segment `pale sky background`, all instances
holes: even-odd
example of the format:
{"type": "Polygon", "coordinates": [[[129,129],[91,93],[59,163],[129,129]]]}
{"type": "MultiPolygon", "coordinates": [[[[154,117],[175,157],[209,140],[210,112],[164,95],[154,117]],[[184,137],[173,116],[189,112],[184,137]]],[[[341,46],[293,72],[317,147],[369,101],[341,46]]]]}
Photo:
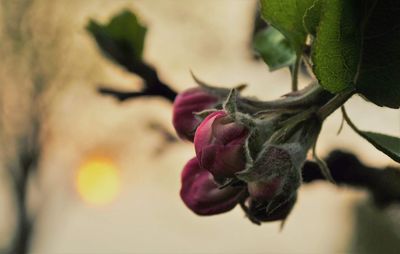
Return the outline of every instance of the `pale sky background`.
{"type": "MultiPolygon", "coordinates": [[[[246,82],[250,86],[244,93],[264,99],[273,99],[287,92],[291,86],[287,69],[270,73],[264,63],[253,61],[248,48],[252,26],[252,17],[256,2],[252,0],[139,0],[135,1],[109,0],[35,0],[25,22],[36,21],[35,35],[41,47],[51,49],[43,68],[56,68],[57,76],[49,78],[51,85],[59,87],[50,95],[52,100],[43,134],[44,150],[38,181],[32,185],[32,208],[38,211],[38,222],[32,248],[33,254],[68,253],[306,253],[347,253],[353,227],[352,208],[358,200],[365,198],[363,193],[322,183],[301,187],[297,204],[288,219],[282,232],[279,231],[279,223],[270,223],[257,226],[250,223],[238,207],[226,214],[210,217],[198,217],[185,207],[179,197],[180,173],[184,163],[195,155],[191,143],[180,142],[170,145],[159,155],[158,150],[163,146],[161,134],[148,128],[150,123],[159,123],[172,132],[170,104],[160,99],[141,99],[119,104],[110,98],[102,97],[95,93],[95,89],[100,83],[127,90],[138,88],[141,81],[102,56],[94,41],[84,29],[89,18],[105,21],[125,7],[135,11],[149,28],[146,40],[145,59],[156,67],[162,80],[180,91],[195,85],[189,74],[190,69],[206,82],[228,86],[246,82]],[[109,156],[119,166],[122,184],[119,196],[110,205],[98,207],[85,203],[77,193],[75,183],[76,171],[80,164],[92,156],[109,156]]],[[[345,126],[340,136],[336,135],[342,117],[336,112],[325,124],[318,145],[319,155],[326,155],[332,148],[346,148],[361,157],[364,162],[381,167],[394,163],[345,126]]],[[[400,135],[400,116],[398,110],[384,109],[365,102],[356,96],[349,101],[347,110],[359,128],[395,135],[400,135]]],[[[8,216],[0,216],[0,243],[5,242],[12,223],[12,210],[1,205],[0,212],[8,216]]],[[[11,83],[19,81],[17,65],[10,60],[8,75],[5,79],[11,83]]],[[[0,190],[0,204],[8,203],[5,182],[0,190]]]]}

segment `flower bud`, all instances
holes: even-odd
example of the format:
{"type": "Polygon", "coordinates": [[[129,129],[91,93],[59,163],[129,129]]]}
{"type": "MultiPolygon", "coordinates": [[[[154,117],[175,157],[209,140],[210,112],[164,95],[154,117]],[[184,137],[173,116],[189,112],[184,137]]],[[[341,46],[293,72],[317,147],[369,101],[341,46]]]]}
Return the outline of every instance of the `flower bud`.
{"type": "Polygon", "coordinates": [[[233,177],[236,172],[244,170],[246,162],[244,147],[249,132],[245,126],[240,123],[236,122],[224,111],[216,111],[205,118],[205,119],[199,126],[196,131],[194,142],[196,154],[197,157],[201,166],[211,172],[215,178],[219,179],[220,178],[233,177]]]}
{"type": "Polygon", "coordinates": [[[232,187],[230,186],[220,189],[214,180],[212,175],[206,170],[201,168],[198,162],[197,158],[193,158],[184,167],[181,177],[182,185],[180,193],[181,198],[188,208],[198,215],[212,215],[227,212],[235,207],[244,193],[244,189],[241,187],[232,187]]]}
{"type": "Polygon", "coordinates": [[[199,112],[212,107],[217,103],[219,99],[218,97],[206,92],[205,90],[199,87],[195,87],[187,90],[179,94],[176,98],[173,105],[173,125],[177,133],[180,138],[190,140],[188,141],[193,141],[194,135],[196,128],[200,122],[193,113],[199,112]]]}

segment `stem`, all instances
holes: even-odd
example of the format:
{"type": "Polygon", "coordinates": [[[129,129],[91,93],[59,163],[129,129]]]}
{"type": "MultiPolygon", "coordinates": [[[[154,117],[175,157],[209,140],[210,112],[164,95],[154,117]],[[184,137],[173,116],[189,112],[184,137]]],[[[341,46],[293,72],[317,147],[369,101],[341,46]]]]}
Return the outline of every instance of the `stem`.
{"type": "Polygon", "coordinates": [[[242,97],[238,100],[243,103],[253,107],[258,111],[269,109],[291,109],[295,108],[295,109],[307,107],[311,105],[317,104],[322,101],[322,102],[326,102],[326,100],[331,98],[331,94],[326,91],[320,86],[313,84],[298,92],[303,92],[296,96],[290,96],[276,100],[270,101],[262,101],[252,100],[248,98],[242,97]]]}
{"type": "Polygon", "coordinates": [[[325,119],[337,109],[343,105],[351,96],[355,94],[355,89],[348,89],[338,94],[327,103],[321,107],[317,113],[317,115],[322,122],[325,119]]]}
{"type": "Polygon", "coordinates": [[[301,60],[301,55],[297,55],[295,63],[292,65],[291,69],[292,83],[292,87],[291,87],[293,92],[298,91],[298,76],[299,68],[301,60]]]}
{"type": "MultiPolygon", "coordinates": [[[[339,128],[337,132],[337,134],[338,136],[341,132],[344,126],[345,118],[342,116],[341,122],[339,128]]],[[[342,108],[345,106],[340,107],[342,108]]]]}
{"type": "Polygon", "coordinates": [[[316,151],[317,140],[316,140],[312,148],[312,152],[313,160],[316,162],[320,169],[323,176],[330,182],[334,184],[336,184],[332,176],[329,168],[325,161],[319,158],[316,151]]]}
{"type": "Polygon", "coordinates": [[[350,127],[358,134],[363,137],[364,137],[363,133],[358,129],[350,119],[346,111],[344,106],[342,106],[341,109],[343,117],[343,118],[350,127]]]}
{"type": "MultiPolygon", "coordinates": [[[[316,109],[315,107],[311,107],[299,113],[280,123],[281,128],[280,126],[279,130],[274,133],[269,139],[270,142],[275,143],[282,143],[287,142],[292,135],[296,132],[304,121],[308,119],[315,113],[316,109]]],[[[308,138],[306,137],[301,137],[304,138],[308,138]]]]}
{"type": "Polygon", "coordinates": [[[310,77],[314,77],[315,79],[315,76],[313,72],[313,69],[312,64],[310,58],[311,57],[307,54],[304,54],[302,60],[303,58],[304,64],[305,62],[306,69],[310,77]]]}

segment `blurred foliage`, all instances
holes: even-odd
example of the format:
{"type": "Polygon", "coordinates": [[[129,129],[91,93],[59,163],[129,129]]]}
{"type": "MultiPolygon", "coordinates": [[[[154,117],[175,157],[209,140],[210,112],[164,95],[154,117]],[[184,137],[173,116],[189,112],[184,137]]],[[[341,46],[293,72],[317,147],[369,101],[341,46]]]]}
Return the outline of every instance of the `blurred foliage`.
{"type": "Polygon", "coordinates": [[[87,26],[89,33],[93,36],[102,52],[112,60],[118,64],[126,68],[126,70],[139,76],[144,80],[144,87],[141,91],[124,92],[115,90],[109,87],[99,87],[98,90],[102,95],[111,95],[119,101],[123,101],[144,96],[159,96],[173,102],[177,94],[171,87],[160,80],[156,69],[146,63],[142,56],[145,44],[145,36],[148,29],[140,24],[135,14],[129,10],[125,10],[114,16],[106,25],[101,25],[92,19],[87,26]]]}
{"type": "Polygon", "coordinates": [[[261,0],[261,12],[263,17],[267,20],[269,24],[273,26],[283,33],[289,41],[294,50],[299,57],[302,54],[306,41],[307,34],[303,25],[303,17],[307,9],[312,5],[314,0],[306,0],[302,1],[292,0],[261,0]]]}
{"type": "Polygon", "coordinates": [[[87,26],[87,30],[91,33],[96,40],[103,53],[114,61],[128,69],[134,71],[142,61],[142,57],[145,41],[145,37],[147,30],[147,28],[141,24],[135,14],[128,10],[124,10],[112,18],[108,24],[102,25],[93,20],[91,20],[87,26]]]}
{"type": "Polygon", "coordinates": [[[269,27],[265,29],[260,31],[255,35],[253,45],[254,49],[259,53],[264,61],[269,67],[270,71],[273,71],[285,67],[291,66],[295,63],[296,59],[296,55],[287,39],[276,29],[272,27],[269,27]]]}
{"type": "Polygon", "coordinates": [[[400,210],[399,206],[395,205],[384,210],[378,209],[369,202],[362,202],[355,207],[355,227],[352,241],[350,249],[350,252],[356,254],[375,254],[379,253],[390,254],[395,254],[399,253],[400,247],[400,227],[398,215],[400,210]],[[392,210],[395,213],[391,213],[392,210]]]}

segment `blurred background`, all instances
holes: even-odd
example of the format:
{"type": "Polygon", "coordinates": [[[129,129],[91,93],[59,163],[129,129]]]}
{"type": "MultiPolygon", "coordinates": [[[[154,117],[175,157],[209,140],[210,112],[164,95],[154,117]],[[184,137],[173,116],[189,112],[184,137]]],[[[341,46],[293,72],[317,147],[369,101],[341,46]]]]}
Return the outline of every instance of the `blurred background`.
{"type": "MultiPolygon", "coordinates": [[[[1,132],[0,211],[0,250],[5,249],[14,240],[14,231],[18,223],[18,203],[14,201],[15,179],[26,179],[26,207],[34,221],[31,233],[30,253],[376,253],[381,245],[398,247],[400,238],[399,207],[394,205],[385,210],[378,210],[370,206],[367,193],[322,182],[301,187],[298,201],[281,232],[278,223],[268,223],[258,227],[250,223],[238,207],[226,214],[209,217],[199,217],[186,208],[179,196],[181,168],[194,154],[193,145],[177,140],[171,123],[171,104],[162,98],[140,98],[120,103],[112,98],[100,95],[95,89],[103,85],[128,91],[140,88],[142,81],[103,56],[94,40],[85,28],[90,18],[105,23],[124,8],[134,11],[148,28],[144,54],[145,60],[156,68],[161,79],[178,92],[195,85],[189,70],[207,82],[227,87],[241,83],[250,84],[243,93],[263,99],[273,99],[290,91],[290,77],[288,69],[271,73],[263,62],[254,59],[250,48],[257,0],[129,0],[1,0],[0,5],[0,79],[1,132]],[[32,169],[32,177],[21,177],[17,169],[28,163],[32,169]],[[23,155],[37,150],[40,160],[36,161],[23,155]]],[[[376,167],[396,166],[394,161],[380,153],[346,126],[340,134],[336,134],[341,122],[341,115],[335,112],[325,124],[318,145],[318,153],[323,156],[333,149],[340,148],[353,152],[366,164],[376,167]]],[[[361,128],[398,136],[400,132],[400,115],[398,110],[379,108],[356,96],[348,102],[348,112],[361,128]]],[[[301,86],[306,85],[309,80],[301,76],[301,86]]],[[[395,253],[389,248],[384,253],[395,253]]]]}

